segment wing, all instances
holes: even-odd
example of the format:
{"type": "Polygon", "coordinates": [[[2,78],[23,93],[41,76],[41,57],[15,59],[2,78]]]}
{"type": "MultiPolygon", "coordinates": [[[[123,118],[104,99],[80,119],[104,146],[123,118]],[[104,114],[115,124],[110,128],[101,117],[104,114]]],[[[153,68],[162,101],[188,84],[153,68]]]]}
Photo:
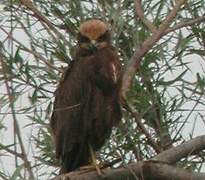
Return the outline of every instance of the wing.
{"type": "Polygon", "coordinates": [[[98,88],[102,90],[105,95],[109,95],[112,94],[112,93],[120,90],[121,83],[122,67],[118,57],[117,52],[113,49],[115,48],[110,47],[110,49],[106,48],[105,50],[101,51],[93,61],[94,62],[90,62],[91,65],[88,66],[88,72],[90,79],[98,88]]]}
{"type": "Polygon", "coordinates": [[[82,130],[84,126],[82,123],[84,117],[82,114],[85,106],[89,106],[84,103],[90,102],[86,100],[90,97],[87,96],[89,88],[87,88],[86,80],[84,74],[82,71],[83,63],[77,60],[72,63],[72,65],[66,71],[63,76],[55,93],[55,97],[54,108],[50,123],[52,129],[56,150],[56,157],[60,160],[62,165],[61,172],[67,172],[73,170],[82,165],[88,163],[89,155],[88,156],[89,150],[85,145],[85,138],[82,130]]]}
{"type": "Polygon", "coordinates": [[[75,63],[74,59],[73,61],[72,59],[62,75],[61,80],[60,78],[60,82],[58,86],[58,87],[54,93],[55,97],[53,112],[50,120],[50,124],[52,129],[53,134],[55,135],[56,128],[56,124],[57,118],[55,113],[55,109],[56,110],[58,105],[57,104],[59,103],[57,103],[60,99],[60,97],[59,90],[62,85],[68,77],[72,70],[75,63]]]}
{"type": "MultiPolygon", "coordinates": [[[[65,120],[69,119],[72,114],[73,110],[77,105],[74,99],[70,98],[64,98],[66,97],[70,94],[72,94],[71,86],[67,86],[66,84],[72,84],[71,80],[72,76],[72,72],[76,63],[76,61],[71,61],[69,65],[66,69],[62,76],[59,84],[55,92],[55,99],[54,104],[53,113],[51,117],[50,124],[52,131],[56,148],[56,155],[57,159],[59,159],[63,150],[64,143],[66,134],[66,129],[65,131],[64,126],[70,127],[69,122],[66,124],[65,120]]],[[[73,96],[75,95],[74,93],[73,96]]]]}

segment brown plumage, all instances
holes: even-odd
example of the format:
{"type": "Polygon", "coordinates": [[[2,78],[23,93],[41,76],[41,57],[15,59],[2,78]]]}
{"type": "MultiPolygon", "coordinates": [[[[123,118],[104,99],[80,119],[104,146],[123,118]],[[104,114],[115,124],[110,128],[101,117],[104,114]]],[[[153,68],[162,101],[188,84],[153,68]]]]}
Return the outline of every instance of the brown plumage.
{"type": "Polygon", "coordinates": [[[75,58],[72,64],[70,65],[58,87],[55,96],[54,109],[51,121],[51,126],[54,138],[56,149],[56,157],[60,160],[61,166],[61,173],[65,173],[77,169],[81,166],[89,164],[90,159],[89,144],[94,151],[98,151],[103,145],[105,141],[110,135],[113,126],[117,125],[121,118],[121,113],[119,100],[119,96],[121,73],[121,65],[117,53],[111,44],[110,33],[107,24],[100,20],[94,19],[85,22],[79,27],[78,41],[75,58]]]}

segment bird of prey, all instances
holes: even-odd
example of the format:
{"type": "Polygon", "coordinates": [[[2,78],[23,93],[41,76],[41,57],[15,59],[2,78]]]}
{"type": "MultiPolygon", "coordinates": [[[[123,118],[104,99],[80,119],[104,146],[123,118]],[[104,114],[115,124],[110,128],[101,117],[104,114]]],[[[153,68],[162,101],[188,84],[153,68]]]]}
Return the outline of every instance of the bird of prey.
{"type": "Polygon", "coordinates": [[[56,158],[60,161],[61,167],[60,173],[66,173],[78,169],[79,167],[88,165],[91,160],[91,155],[90,148],[94,152],[98,151],[109,137],[111,133],[112,127],[117,125],[121,119],[120,94],[122,67],[117,52],[112,44],[110,30],[108,24],[98,19],[92,19],[86,21],[80,25],[77,40],[74,59],[66,71],[56,90],[53,114],[50,121],[52,132],[56,150],[56,158]]]}

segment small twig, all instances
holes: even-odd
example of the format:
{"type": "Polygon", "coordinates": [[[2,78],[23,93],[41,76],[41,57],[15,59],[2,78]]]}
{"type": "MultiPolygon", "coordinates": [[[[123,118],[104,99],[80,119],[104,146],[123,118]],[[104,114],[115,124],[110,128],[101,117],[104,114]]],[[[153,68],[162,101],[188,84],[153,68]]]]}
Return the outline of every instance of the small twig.
{"type": "Polygon", "coordinates": [[[197,17],[199,18],[189,20],[184,22],[179,23],[172,27],[166,30],[164,34],[165,35],[176,30],[183,28],[183,27],[192,26],[198,23],[204,22],[205,20],[205,16],[201,16],[203,17],[197,17]]]}
{"type": "Polygon", "coordinates": [[[134,3],[135,1],[135,6],[136,12],[138,16],[141,20],[152,33],[154,33],[158,30],[157,29],[154,24],[145,17],[141,4],[141,0],[135,0],[134,3]]]}
{"type": "Polygon", "coordinates": [[[0,144],[1,151],[2,150],[4,150],[11,154],[13,154],[13,155],[22,159],[23,159],[23,154],[21,153],[19,153],[10,149],[6,146],[5,146],[2,144],[0,144]]]}
{"type": "Polygon", "coordinates": [[[58,71],[59,72],[63,73],[64,71],[59,68],[58,68],[52,64],[49,63],[46,58],[45,58],[39,53],[31,50],[25,46],[16,39],[9,33],[4,29],[0,26],[0,29],[10,38],[15,42],[20,45],[20,48],[25,51],[30,53],[31,54],[36,57],[44,63],[49,67],[58,71]]]}
{"type": "Polygon", "coordinates": [[[129,107],[128,103],[126,103],[125,107],[127,111],[131,113],[131,114],[135,119],[138,126],[141,132],[145,135],[147,139],[149,144],[153,147],[153,148],[158,154],[161,151],[159,146],[157,144],[153,139],[145,127],[141,121],[140,116],[137,112],[134,112],[130,106],[129,107]]]}
{"type": "Polygon", "coordinates": [[[15,132],[17,136],[18,140],[21,150],[22,154],[21,159],[22,159],[24,163],[24,167],[27,169],[29,176],[30,179],[33,180],[35,179],[34,176],[31,165],[27,157],[27,156],[23,142],[19,126],[16,116],[14,106],[13,91],[12,87],[9,86],[9,81],[7,77],[6,69],[3,58],[5,57],[3,55],[0,51],[0,62],[2,69],[3,74],[4,76],[5,84],[9,101],[9,105],[11,109],[15,128],[15,132]]]}
{"type": "Polygon", "coordinates": [[[105,168],[113,166],[113,165],[118,163],[122,161],[122,158],[118,158],[110,162],[105,162],[107,163],[102,164],[102,168],[105,168]]]}
{"type": "Polygon", "coordinates": [[[179,131],[180,133],[182,129],[188,121],[190,117],[193,113],[193,112],[195,109],[199,104],[198,100],[200,100],[203,95],[203,94],[199,96],[197,101],[195,102],[194,106],[193,106],[191,111],[187,114],[187,116],[183,121],[182,125],[181,125],[176,133],[176,134],[173,139],[174,142],[175,140],[175,138],[176,140],[179,133],[179,131]]]}
{"type": "Polygon", "coordinates": [[[30,10],[34,13],[35,17],[39,19],[39,20],[44,22],[57,36],[63,40],[65,44],[69,44],[65,38],[55,27],[40,11],[34,6],[31,0],[21,0],[21,3],[30,10]]]}
{"type": "MultiPolygon", "coordinates": [[[[133,147],[131,147],[136,159],[139,161],[143,159],[142,155],[140,154],[139,150],[135,145],[134,143],[132,146],[133,147]]],[[[125,136],[125,137],[127,141],[128,142],[132,142],[133,141],[129,135],[129,134],[126,133],[129,131],[127,127],[123,126],[123,124],[120,126],[119,127],[123,134],[124,132],[125,136]]],[[[128,111],[126,107],[125,109],[128,111]]]]}

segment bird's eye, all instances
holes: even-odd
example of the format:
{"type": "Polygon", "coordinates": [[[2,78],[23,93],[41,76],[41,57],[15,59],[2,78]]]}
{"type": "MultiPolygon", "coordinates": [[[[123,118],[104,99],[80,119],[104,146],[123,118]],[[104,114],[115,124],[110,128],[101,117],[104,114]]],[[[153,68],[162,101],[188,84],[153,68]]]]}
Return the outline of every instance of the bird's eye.
{"type": "Polygon", "coordinates": [[[97,41],[101,42],[106,40],[107,38],[108,40],[108,34],[107,30],[104,34],[99,37],[98,37],[97,41]]]}
{"type": "Polygon", "coordinates": [[[104,33],[103,35],[98,38],[98,39],[96,40],[100,42],[105,41],[106,37],[104,33]]]}
{"type": "Polygon", "coordinates": [[[84,37],[86,36],[81,36],[80,38],[80,42],[84,42],[83,43],[91,41],[88,39],[90,38],[84,37]]]}

